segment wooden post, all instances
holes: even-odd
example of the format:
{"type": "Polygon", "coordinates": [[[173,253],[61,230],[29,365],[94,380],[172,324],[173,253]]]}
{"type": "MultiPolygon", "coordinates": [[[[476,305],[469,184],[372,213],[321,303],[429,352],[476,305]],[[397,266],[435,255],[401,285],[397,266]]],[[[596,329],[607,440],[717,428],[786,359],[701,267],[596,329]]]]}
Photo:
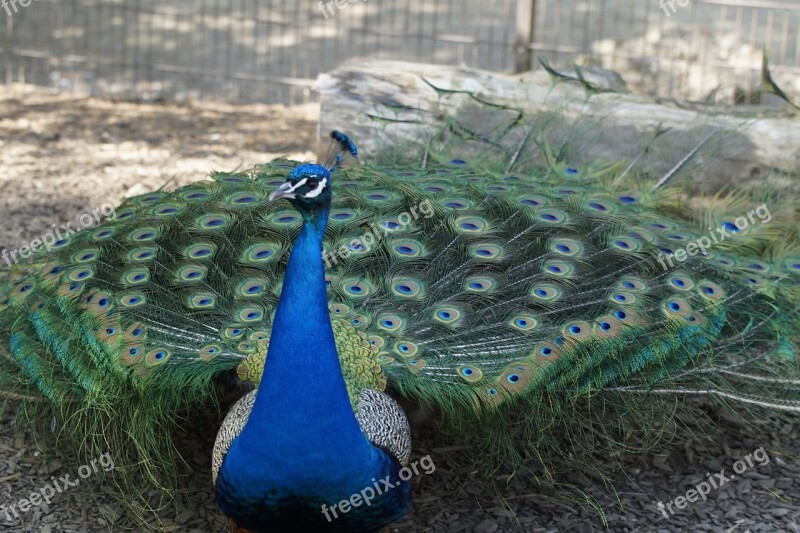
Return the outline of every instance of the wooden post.
{"type": "Polygon", "coordinates": [[[516,25],[516,37],[514,45],[515,55],[515,73],[530,71],[533,65],[533,53],[530,47],[533,41],[536,17],[536,0],[517,0],[516,25]]]}
{"type": "Polygon", "coordinates": [[[13,83],[13,68],[15,57],[13,27],[13,18],[10,14],[6,19],[6,39],[3,47],[7,58],[5,77],[5,84],[9,86],[13,83]]]}

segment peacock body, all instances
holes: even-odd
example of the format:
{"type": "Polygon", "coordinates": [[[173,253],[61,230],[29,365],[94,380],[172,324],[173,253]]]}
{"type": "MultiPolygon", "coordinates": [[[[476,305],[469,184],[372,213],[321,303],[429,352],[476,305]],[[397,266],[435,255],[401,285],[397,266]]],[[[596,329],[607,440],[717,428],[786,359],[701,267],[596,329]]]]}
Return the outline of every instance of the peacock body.
{"type": "MultiPolygon", "coordinates": [[[[410,503],[410,484],[399,477],[401,453],[395,456],[372,444],[354,416],[339,362],[331,324],[321,251],[331,203],[330,172],[325,166],[307,164],[293,168],[286,181],[269,199],[288,198],[302,218],[302,227],[292,249],[272,326],[269,349],[260,385],[240,431],[227,433],[233,437],[223,453],[216,479],[217,500],[225,514],[237,525],[253,531],[286,530],[299,525],[307,529],[346,531],[374,531],[402,516],[410,503]],[[375,483],[376,479],[387,479],[393,489],[373,496],[368,505],[355,507],[352,513],[328,515],[327,505],[347,500],[375,483]],[[300,388],[286,389],[285,384],[297,378],[298,372],[307,379],[314,392],[300,388]]],[[[384,404],[360,393],[359,409],[391,421],[380,409],[384,404]],[[367,405],[379,408],[373,412],[367,405]]],[[[407,422],[402,425],[386,433],[408,433],[407,422]]]]}
{"type": "Polygon", "coordinates": [[[252,530],[295,523],[328,529],[373,530],[403,515],[411,497],[407,483],[340,519],[329,521],[319,509],[350,497],[387,475],[394,479],[409,455],[407,421],[386,391],[432,403],[453,423],[480,426],[492,437],[486,446],[503,459],[522,461],[541,452],[541,433],[578,398],[604,395],[627,408],[658,394],[706,394],[725,402],[797,412],[800,408],[796,362],[800,325],[800,254],[791,212],[778,197],[739,193],[717,198],[700,217],[688,213],[679,189],[637,173],[634,165],[592,163],[576,166],[529,128],[515,138],[505,131],[490,141],[472,136],[438,146],[427,143],[422,157],[331,169],[356,148],[340,133],[324,166],[279,159],[244,172],[215,173],[211,180],[127,199],[100,227],[63,238],[48,252],[13,270],[0,303],[0,321],[10,349],[3,365],[28,391],[46,396],[63,418],[67,436],[90,443],[98,436],[154,480],[174,458],[166,430],[184,408],[213,402],[219,383],[247,382],[259,389],[240,400],[222,426],[214,453],[214,480],[221,509],[241,527],[252,530]]]}

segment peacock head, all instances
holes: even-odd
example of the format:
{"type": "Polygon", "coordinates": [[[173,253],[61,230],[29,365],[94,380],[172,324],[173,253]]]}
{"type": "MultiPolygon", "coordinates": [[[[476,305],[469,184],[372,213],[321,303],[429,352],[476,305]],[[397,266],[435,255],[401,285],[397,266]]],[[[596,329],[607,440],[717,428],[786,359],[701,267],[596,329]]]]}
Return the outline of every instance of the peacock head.
{"type": "Polygon", "coordinates": [[[330,171],[322,165],[307,163],[294,168],[287,177],[287,181],[271,194],[270,200],[285,198],[302,214],[312,214],[329,208],[332,199],[330,171]]]}
{"type": "Polygon", "coordinates": [[[312,215],[329,209],[332,197],[331,186],[331,172],[347,158],[356,159],[358,155],[357,148],[351,139],[341,132],[334,130],[330,135],[332,142],[328,153],[319,164],[306,163],[295,167],[287,177],[287,181],[271,194],[270,200],[285,198],[303,215],[312,215]]]}

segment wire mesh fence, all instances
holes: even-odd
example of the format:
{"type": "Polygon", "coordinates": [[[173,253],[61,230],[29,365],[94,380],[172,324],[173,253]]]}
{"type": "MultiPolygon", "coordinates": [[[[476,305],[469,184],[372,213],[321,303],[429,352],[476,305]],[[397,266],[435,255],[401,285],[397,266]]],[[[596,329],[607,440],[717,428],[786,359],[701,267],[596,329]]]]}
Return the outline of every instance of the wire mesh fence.
{"type": "Polygon", "coordinates": [[[353,58],[365,56],[467,66],[507,72],[534,63],[538,56],[558,66],[578,62],[618,70],[634,90],[667,97],[723,101],[761,102],[757,91],[762,48],[770,49],[774,77],[790,95],[800,94],[800,5],[793,0],[483,0],[326,0],[322,1],[262,0],[186,0],[170,3],[147,0],[0,0],[0,74],[4,83],[28,83],[121,98],[209,98],[245,102],[301,103],[315,100],[314,81],[317,75],[353,58]]]}

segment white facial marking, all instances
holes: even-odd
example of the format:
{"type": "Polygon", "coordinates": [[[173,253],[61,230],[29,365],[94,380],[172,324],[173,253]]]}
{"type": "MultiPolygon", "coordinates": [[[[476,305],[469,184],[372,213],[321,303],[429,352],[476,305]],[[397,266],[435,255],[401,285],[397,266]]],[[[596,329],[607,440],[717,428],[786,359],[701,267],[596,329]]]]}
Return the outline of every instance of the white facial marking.
{"type": "Polygon", "coordinates": [[[287,190],[288,193],[292,193],[298,188],[305,184],[307,180],[307,178],[303,178],[295,184],[293,185],[290,184],[290,186],[287,190]]]}
{"type": "Polygon", "coordinates": [[[303,198],[314,198],[320,195],[324,190],[326,186],[327,182],[327,178],[323,178],[318,184],[316,188],[308,192],[303,198]]]}

